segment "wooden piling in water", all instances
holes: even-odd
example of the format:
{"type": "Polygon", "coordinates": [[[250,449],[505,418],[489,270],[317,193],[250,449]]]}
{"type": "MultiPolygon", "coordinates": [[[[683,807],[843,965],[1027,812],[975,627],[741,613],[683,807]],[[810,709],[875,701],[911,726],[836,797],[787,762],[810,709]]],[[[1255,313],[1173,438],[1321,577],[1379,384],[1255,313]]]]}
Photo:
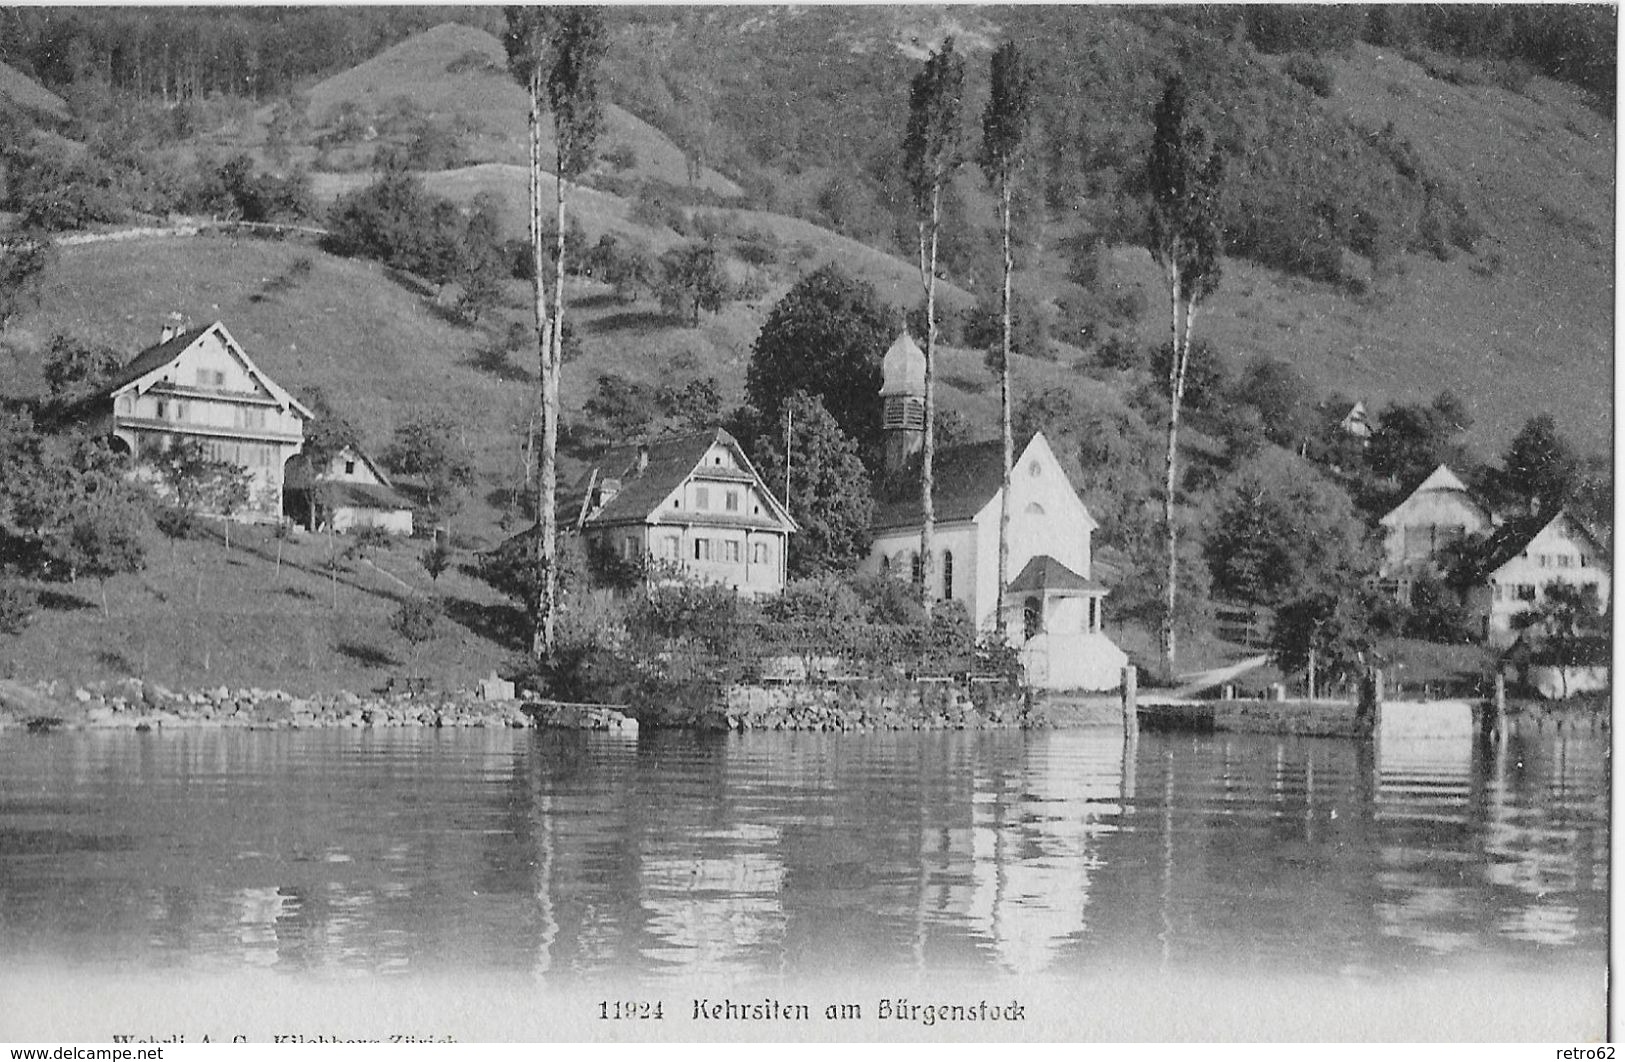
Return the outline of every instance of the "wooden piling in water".
{"type": "Polygon", "coordinates": [[[1122,668],[1122,690],[1123,724],[1125,736],[1136,737],[1138,730],[1137,688],[1137,668],[1132,664],[1122,668]]]}

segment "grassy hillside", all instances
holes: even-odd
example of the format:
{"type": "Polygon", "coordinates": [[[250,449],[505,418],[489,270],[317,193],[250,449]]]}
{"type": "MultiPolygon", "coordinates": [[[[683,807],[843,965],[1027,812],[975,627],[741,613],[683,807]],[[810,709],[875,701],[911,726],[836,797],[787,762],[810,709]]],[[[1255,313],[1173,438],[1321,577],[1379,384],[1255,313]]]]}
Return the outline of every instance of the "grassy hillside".
{"type": "MultiPolygon", "coordinates": [[[[451,22],[417,35],[352,68],[320,82],[309,90],[307,114],[316,130],[330,128],[348,106],[378,127],[407,107],[420,116],[462,133],[469,161],[523,164],[528,160],[528,102],[524,93],[508,72],[502,43],[488,32],[451,22]]],[[[658,130],[613,103],[606,110],[602,147],[605,154],[626,147],[636,162],[620,176],[653,179],[680,186],[690,183],[683,152],[658,130]]],[[[739,187],[712,169],[701,171],[696,187],[724,196],[738,196],[739,187]]],[[[552,158],[554,150],[550,122],[545,122],[544,157],[552,158]]]]}
{"type": "Polygon", "coordinates": [[[336,573],[326,567],[331,552],[326,538],[303,536],[280,543],[262,529],[234,529],[228,552],[216,527],[206,527],[197,539],[173,541],[151,534],[145,571],[108,580],[105,588],[91,581],[51,585],[32,624],[21,635],[0,637],[0,674],[28,680],[51,679],[84,682],[134,675],[180,690],[216,686],[278,688],[297,694],[338,690],[376,690],[392,677],[427,677],[442,689],[469,688],[523,646],[508,641],[509,611],[488,587],[454,569],[432,584],[416,558],[422,543],[400,542],[359,557],[343,558],[346,540],[336,543],[340,558],[336,573]],[[432,638],[414,646],[392,630],[389,621],[404,598],[431,592],[441,597],[447,610],[432,638]]]}
{"type": "Polygon", "coordinates": [[[59,121],[65,121],[69,116],[69,108],[65,101],[10,65],[0,61],[0,105],[9,105],[59,121]]]}

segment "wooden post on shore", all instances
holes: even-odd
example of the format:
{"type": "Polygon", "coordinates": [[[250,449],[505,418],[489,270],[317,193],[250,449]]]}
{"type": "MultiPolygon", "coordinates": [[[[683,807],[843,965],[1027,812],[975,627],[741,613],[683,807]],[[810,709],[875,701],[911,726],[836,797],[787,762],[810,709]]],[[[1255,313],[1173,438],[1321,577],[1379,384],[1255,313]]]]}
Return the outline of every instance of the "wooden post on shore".
{"type": "Polygon", "coordinates": [[[1505,676],[1497,669],[1494,682],[1494,693],[1487,730],[1492,740],[1498,742],[1504,742],[1507,732],[1505,676]]]}
{"type": "Polygon", "coordinates": [[[1122,668],[1122,679],[1121,688],[1122,694],[1123,724],[1125,737],[1132,738],[1137,737],[1138,726],[1137,719],[1137,668],[1131,664],[1122,668]]]}

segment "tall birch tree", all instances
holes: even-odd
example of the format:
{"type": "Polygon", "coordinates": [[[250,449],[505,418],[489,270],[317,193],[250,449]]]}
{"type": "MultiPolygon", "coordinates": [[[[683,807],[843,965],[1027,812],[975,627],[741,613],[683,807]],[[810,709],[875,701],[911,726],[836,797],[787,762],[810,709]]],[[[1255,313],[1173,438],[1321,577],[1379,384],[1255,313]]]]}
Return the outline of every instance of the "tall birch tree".
{"type": "Polygon", "coordinates": [[[529,95],[529,222],[534,280],[533,299],[538,351],[538,402],[542,416],[536,487],[537,530],[534,546],[537,576],[532,599],[532,655],[543,660],[552,650],[557,597],[557,444],[564,298],[566,182],[578,179],[591,164],[603,119],[598,89],[598,72],[607,43],[601,12],[594,7],[508,7],[505,43],[511,73],[529,95]],[[552,111],[555,148],[554,183],[556,239],[551,308],[549,304],[546,235],[544,223],[543,119],[547,109],[552,111]]]}
{"type": "Polygon", "coordinates": [[[1178,430],[1191,351],[1192,331],[1201,303],[1215,291],[1221,278],[1220,206],[1225,164],[1206,127],[1189,115],[1188,95],[1182,76],[1169,77],[1153,117],[1154,130],[1145,172],[1151,199],[1147,231],[1147,247],[1163,274],[1170,301],[1171,352],[1166,383],[1169,403],[1163,508],[1166,563],[1161,640],[1164,669],[1172,676],[1176,659],[1177,547],[1176,499],[1178,430]]]}
{"type": "Polygon", "coordinates": [[[988,181],[996,186],[999,198],[1003,257],[1003,278],[1001,299],[1002,337],[1000,364],[1003,470],[999,527],[998,570],[999,606],[995,609],[997,634],[1003,639],[1007,625],[1002,601],[1009,579],[1009,541],[1011,474],[1014,461],[1011,362],[1011,304],[1013,264],[1011,237],[1011,207],[1015,175],[1023,161],[1023,147],[1033,114],[1032,76],[1014,42],[1005,42],[992,56],[990,97],[983,117],[983,138],[978,161],[988,181]]]}
{"type": "Polygon", "coordinates": [[[922,528],[920,573],[925,611],[930,613],[934,534],[933,478],[935,407],[934,384],[937,328],[935,310],[937,258],[943,190],[963,161],[960,149],[963,132],[961,117],[964,74],[963,60],[954,50],[951,36],[928,59],[923,70],[911,81],[909,118],[904,141],[904,172],[909,188],[917,226],[919,271],[926,301],[924,397],[924,430],[921,475],[922,528]]]}

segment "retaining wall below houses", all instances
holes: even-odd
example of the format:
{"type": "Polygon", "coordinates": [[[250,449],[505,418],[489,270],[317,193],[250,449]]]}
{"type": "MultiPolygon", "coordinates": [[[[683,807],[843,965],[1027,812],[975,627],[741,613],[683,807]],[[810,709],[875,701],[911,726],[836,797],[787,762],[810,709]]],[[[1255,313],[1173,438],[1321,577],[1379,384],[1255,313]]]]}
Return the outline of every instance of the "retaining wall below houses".
{"type": "Polygon", "coordinates": [[[1002,694],[989,690],[970,689],[947,682],[869,681],[837,684],[734,685],[723,691],[722,704],[694,721],[706,729],[835,731],[979,729],[1046,725],[1019,694],[1002,694]]]}

